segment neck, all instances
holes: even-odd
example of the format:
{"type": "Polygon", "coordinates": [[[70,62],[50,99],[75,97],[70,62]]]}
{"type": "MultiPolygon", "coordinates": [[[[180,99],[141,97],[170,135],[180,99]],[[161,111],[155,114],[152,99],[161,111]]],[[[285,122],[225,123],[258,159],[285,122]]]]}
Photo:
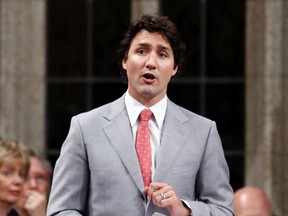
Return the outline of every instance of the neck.
{"type": "Polygon", "coordinates": [[[129,88],[128,88],[128,92],[131,97],[135,100],[142,104],[144,106],[148,108],[149,108],[156,104],[160,101],[166,96],[166,92],[163,93],[153,97],[151,96],[146,95],[146,97],[143,93],[143,95],[136,94],[132,91],[129,90],[129,88]]]}
{"type": "Polygon", "coordinates": [[[10,203],[5,203],[7,202],[4,203],[0,201],[0,215],[8,215],[9,211],[10,213],[11,207],[12,207],[10,203]]]}

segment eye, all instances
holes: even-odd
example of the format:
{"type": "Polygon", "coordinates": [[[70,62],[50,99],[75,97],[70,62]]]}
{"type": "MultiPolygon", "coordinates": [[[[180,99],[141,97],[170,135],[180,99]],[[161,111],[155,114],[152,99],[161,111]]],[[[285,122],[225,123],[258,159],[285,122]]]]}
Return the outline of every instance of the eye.
{"type": "Polygon", "coordinates": [[[41,183],[46,182],[47,179],[49,174],[47,173],[32,173],[34,174],[30,174],[29,179],[29,180],[33,179],[34,180],[38,183],[41,183]]]}
{"type": "Polygon", "coordinates": [[[10,170],[4,170],[1,172],[4,176],[9,177],[13,175],[13,172],[10,170]]]}
{"type": "Polygon", "coordinates": [[[42,181],[45,180],[45,177],[41,175],[37,175],[36,177],[35,175],[35,179],[38,181],[42,181]]]}
{"type": "Polygon", "coordinates": [[[147,52],[146,51],[145,49],[138,49],[137,52],[138,54],[143,55],[147,52]]]}
{"type": "Polygon", "coordinates": [[[166,52],[160,52],[159,55],[160,58],[167,58],[168,56],[166,52]]]}

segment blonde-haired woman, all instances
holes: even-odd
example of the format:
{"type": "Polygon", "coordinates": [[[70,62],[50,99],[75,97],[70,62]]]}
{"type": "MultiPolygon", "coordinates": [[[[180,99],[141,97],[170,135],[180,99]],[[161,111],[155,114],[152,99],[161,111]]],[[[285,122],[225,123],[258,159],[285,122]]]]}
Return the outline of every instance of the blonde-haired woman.
{"type": "Polygon", "coordinates": [[[9,212],[14,204],[16,203],[20,196],[23,190],[23,186],[26,179],[27,175],[30,165],[28,150],[25,146],[21,144],[16,141],[5,141],[0,139],[0,192],[1,190],[0,197],[0,216],[6,216],[9,212]]]}

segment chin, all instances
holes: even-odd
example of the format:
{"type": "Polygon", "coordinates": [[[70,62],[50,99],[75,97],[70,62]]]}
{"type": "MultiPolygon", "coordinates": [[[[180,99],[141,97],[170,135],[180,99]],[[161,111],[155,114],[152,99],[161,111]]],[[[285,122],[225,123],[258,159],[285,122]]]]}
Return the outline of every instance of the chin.
{"type": "Polygon", "coordinates": [[[151,92],[146,92],[148,91],[144,92],[141,93],[142,97],[150,99],[151,98],[155,97],[155,94],[151,92]]]}
{"type": "Polygon", "coordinates": [[[143,88],[139,89],[140,96],[141,95],[145,97],[150,98],[151,98],[156,96],[157,94],[157,93],[153,87],[151,86],[146,86],[143,88]]]}
{"type": "Polygon", "coordinates": [[[7,199],[7,203],[8,202],[14,205],[15,203],[16,205],[16,203],[19,199],[19,197],[11,197],[7,199]]]}

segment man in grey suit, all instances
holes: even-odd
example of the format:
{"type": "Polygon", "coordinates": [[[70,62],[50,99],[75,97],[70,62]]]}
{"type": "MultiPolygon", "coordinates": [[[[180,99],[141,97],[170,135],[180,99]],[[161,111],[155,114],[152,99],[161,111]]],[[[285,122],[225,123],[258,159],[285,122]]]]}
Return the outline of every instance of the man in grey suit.
{"type": "Polygon", "coordinates": [[[73,117],[68,135],[62,147],[60,156],[56,162],[47,215],[51,215],[128,216],[160,215],[183,216],[189,215],[198,216],[229,216],[233,215],[233,191],[229,183],[229,172],[215,122],[200,116],[177,105],[170,101],[166,94],[168,85],[172,77],[182,69],[185,47],[178,34],[176,27],[167,17],[144,15],[129,28],[120,44],[119,52],[121,61],[121,73],[127,78],[128,88],[124,95],[115,101],[90,111],[73,117]],[[147,153],[151,154],[150,170],[152,174],[151,183],[145,186],[143,180],[135,146],[137,130],[139,123],[138,116],[143,109],[149,109],[153,113],[151,118],[148,122],[150,132],[151,150],[147,153]]]}

